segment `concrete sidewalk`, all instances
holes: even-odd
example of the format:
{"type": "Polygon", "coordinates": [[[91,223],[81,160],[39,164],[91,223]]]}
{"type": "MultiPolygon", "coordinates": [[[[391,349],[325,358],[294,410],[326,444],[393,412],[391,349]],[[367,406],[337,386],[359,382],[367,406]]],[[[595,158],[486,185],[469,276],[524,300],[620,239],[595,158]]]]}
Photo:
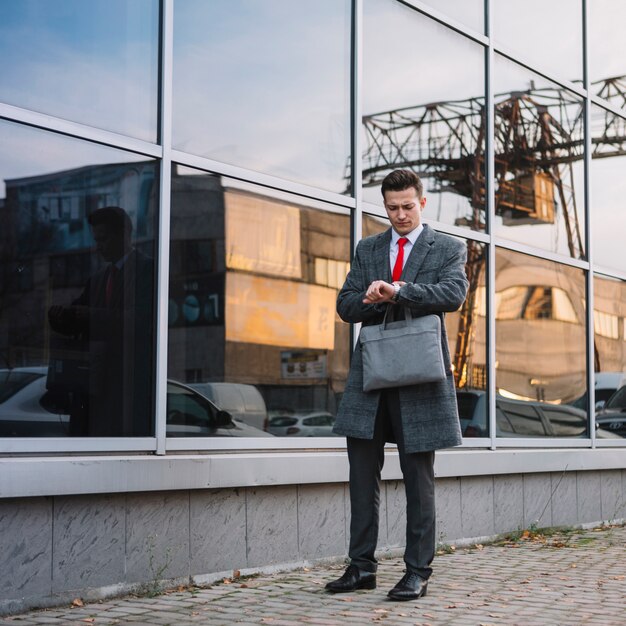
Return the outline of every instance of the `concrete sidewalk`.
{"type": "Polygon", "coordinates": [[[599,626],[626,625],[626,526],[567,533],[545,537],[526,533],[512,541],[453,550],[447,546],[437,556],[427,597],[414,602],[397,603],[386,600],[386,592],[402,577],[404,565],[399,557],[380,562],[377,590],[334,595],[324,592],[324,583],[342,573],[344,567],[328,566],[223,582],[204,588],[193,588],[163,594],[157,597],[134,597],[29,613],[0,619],[1,626],[56,624],[104,625],[125,624],[159,626],[262,624],[276,626],[353,624],[488,626],[494,625],[553,626],[595,625],[599,626]]]}

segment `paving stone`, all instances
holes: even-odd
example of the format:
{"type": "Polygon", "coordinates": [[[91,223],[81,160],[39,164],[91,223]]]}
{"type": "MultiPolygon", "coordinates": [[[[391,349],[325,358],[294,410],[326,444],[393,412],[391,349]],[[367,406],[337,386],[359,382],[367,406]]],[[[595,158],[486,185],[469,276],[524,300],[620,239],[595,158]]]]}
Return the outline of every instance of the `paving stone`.
{"type": "Polygon", "coordinates": [[[483,624],[502,626],[550,626],[573,623],[592,626],[624,626],[624,563],[626,559],[626,527],[615,527],[608,530],[579,532],[541,541],[524,541],[508,546],[488,545],[481,549],[462,549],[437,557],[428,595],[417,602],[397,603],[387,601],[386,593],[404,573],[404,564],[400,558],[380,560],[377,590],[334,595],[324,592],[325,582],[337,577],[345,566],[320,566],[301,571],[264,575],[229,584],[217,583],[209,587],[167,593],[155,598],[133,597],[87,604],[83,607],[30,612],[17,616],[0,618],[0,626],[39,626],[43,624],[81,624],[92,618],[94,626],[111,626],[115,624],[166,626],[271,624],[277,626],[308,624],[323,626],[377,624],[400,626],[476,626],[483,624]]]}

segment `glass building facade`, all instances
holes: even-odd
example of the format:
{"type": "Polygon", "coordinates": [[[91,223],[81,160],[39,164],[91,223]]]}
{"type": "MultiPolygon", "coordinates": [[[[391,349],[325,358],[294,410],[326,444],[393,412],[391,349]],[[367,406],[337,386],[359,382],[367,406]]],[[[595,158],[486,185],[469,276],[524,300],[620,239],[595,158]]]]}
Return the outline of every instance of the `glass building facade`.
{"type": "Polygon", "coordinates": [[[626,263],[621,241],[626,221],[618,212],[626,192],[626,59],[617,6],[609,2],[326,0],[309,3],[286,0],[88,0],[0,2],[0,307],[0,453],[157,452],[229,450],[342,449],[344,441],[331,435],[333,422],[345,385],[355,333],[334,310],[357,240],[388,228],[379,188],[384,175],[397,168],[412,168],[425,181],[426,223],[467,243],[470,289],[464,305],[446,317],[465,447],[612,447],[626,443],[626,263]],[[94,218],[117,206],[121,223],[94,218]]]}

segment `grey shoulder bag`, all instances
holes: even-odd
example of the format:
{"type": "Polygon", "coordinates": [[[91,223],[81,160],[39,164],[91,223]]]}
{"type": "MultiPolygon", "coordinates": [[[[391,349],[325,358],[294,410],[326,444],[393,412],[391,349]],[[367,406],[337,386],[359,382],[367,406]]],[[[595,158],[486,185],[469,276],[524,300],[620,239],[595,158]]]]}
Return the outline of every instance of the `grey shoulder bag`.
{"type": "Polygon", "coordinates": [[[387,318],[392,305],[388,305],[382,325],[364,326],[360,332],[363,366],[363,390],[367,392],[384,388],[436,382],[446,379],[441,343],[441,321],[439,316],[434,314],[413,318],[409,307],[404,308],[405,320],[388,322],[387,318]]]}

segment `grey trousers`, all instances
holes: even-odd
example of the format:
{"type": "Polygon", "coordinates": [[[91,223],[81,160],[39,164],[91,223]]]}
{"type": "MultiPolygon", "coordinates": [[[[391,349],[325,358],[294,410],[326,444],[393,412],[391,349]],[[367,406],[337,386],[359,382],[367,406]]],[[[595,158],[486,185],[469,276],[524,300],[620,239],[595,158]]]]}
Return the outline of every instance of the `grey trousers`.
{"type": "Polygon", "coordinates": [[[407,502],[406,546],[404,558],[407,570],[418,574],[427,580],[432,572],[431,565],[435,552],[435,504],[434,481],[434,451],[407,454],[404,450],[398,391],[394,388],[382,391],[376,419],[374,437],[370,440],[347,437],[347,446],[350,469],[350,490],[351,512],[349,555],[351,563],[364,571],[375,572],[377,568],[377,561],[374,555],[377,543],[379,524],[380,478],[384,460],[384,446],[391,433],[397,443],[407,502]]]}

